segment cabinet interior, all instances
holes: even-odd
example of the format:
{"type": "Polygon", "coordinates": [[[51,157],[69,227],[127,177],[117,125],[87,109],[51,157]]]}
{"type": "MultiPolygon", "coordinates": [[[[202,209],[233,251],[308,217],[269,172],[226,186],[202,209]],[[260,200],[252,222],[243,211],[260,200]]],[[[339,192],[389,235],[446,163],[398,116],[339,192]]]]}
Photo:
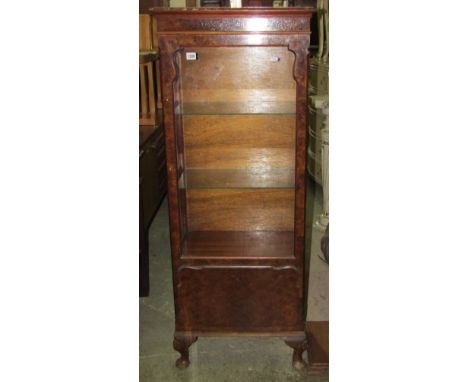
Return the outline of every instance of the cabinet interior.
{"type": "Polygon", "coordinates": [[[192,47],[179,50],[175,58],[178,74],[174,83],[175,105],[175,119],[180,215],[183,225],[182,257],[192,258],[203,257],[251,258],[274,257],[294,257],[295,165],[296,125],[296,83],[293,77],[294,54],[284,47],[245,46],[241,47],[192,47]]]}

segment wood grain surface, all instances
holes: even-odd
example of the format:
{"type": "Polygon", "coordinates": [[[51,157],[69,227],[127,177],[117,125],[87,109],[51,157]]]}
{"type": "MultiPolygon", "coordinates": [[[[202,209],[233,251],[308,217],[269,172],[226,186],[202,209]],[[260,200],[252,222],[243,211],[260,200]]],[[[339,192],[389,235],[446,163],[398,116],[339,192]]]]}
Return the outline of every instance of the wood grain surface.
{"type": "Polygon", "coordinates": [[[188,189],[187,193],[188,231],[287,231],[293,229],[294,221],[294,189],[188,189]]]}
{"type": "Polygon", "coordinates": [[[243,169],[294,168],[295,155],[295,116],[245,115],[232,115],[226,116],[206,115],[192,116],[183,117],[186,168],[206,168],[243,169]]]}
{"type": "Polygon", "coordinates": [[[220,331],[245,331],[249,332],[303,330],[301,296],[300,291],[301,287],[298,283],[298,270],[292,267],[249,267],[244,268],[234,267],[193,267],[187,266],[179,269],[180,281],[177,285],[177,293],[184,302],[184,306],[176,320],[177,329],[183,331],[201,331],[216,328],[220,331]]]}
{"type": "Polygon", "coordinates": [[[241,232],[237,231],[203,231],[199,232],[190,232],[185,236],[182,259],[199,258],[229,258],[233,259],[246,258],[294,258],[294,236],[293,231],[245,231],[241,232]]]}

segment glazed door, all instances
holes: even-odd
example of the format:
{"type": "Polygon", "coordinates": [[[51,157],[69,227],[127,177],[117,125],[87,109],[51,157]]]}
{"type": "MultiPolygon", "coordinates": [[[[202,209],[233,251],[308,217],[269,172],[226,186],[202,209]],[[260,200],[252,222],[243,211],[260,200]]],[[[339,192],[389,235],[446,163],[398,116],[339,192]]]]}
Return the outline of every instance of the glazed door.
{"type": "Polygon", "coordinates": [[[240,47],[193,47],[181,49],[175,54],[179,78],[174,82],[176,134],[181,145],[178,160],[184,166],[178,180],[179,190],[183,192],[185,199],[186,236],[183,256],[206,256],[207,248],[215,249],[218,256],[226,255],[240,257],[294,257],[295,172],[296,144],[296,83],[293,77],[294,55],[287,47],[244,46],[240,47]],[[274,246],[281,249],[275,253],[274,246]]]}

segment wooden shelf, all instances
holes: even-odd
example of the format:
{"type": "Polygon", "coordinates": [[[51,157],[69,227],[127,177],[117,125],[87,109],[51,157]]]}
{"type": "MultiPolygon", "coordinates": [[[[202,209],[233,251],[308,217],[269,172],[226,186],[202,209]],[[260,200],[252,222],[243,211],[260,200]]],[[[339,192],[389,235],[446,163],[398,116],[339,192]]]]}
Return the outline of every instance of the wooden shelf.
{"type": "Polygon", "coordinates": [[[294,231],[199,231],[197,232],[189,232],[184,240],[182,254],[182,259],[195,258],[227,258],[248,258],[252,259],[261,258],[294,258],[294,231]]]}
{"type": "Polygon", "coordinates": [[[294,169],[269,169],[271,170],[260,169],[187,169],[181,178],[179,184],[181,188],[193,189],[196,188],[290,188],[294,188],[294,169]]]}

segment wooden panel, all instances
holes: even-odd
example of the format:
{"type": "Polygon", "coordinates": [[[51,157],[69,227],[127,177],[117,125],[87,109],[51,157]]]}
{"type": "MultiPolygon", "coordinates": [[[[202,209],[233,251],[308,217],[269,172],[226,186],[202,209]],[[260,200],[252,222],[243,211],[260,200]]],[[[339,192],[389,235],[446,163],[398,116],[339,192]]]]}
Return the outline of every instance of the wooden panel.
{"type": "Polygon", "coordinates": [[[191,167],[200,168],[222,168],[229,169],[242,168],[261,169],[266,167],[281,168],[292,166],[294,161],[294,149],[268,148],[237,148],[233,146],[222,146],[220,145],[207,148],[194,148],[186,151],[186,158],[191,167]]]}
{"type": "Polygon", "coordinates": [[[227,116],[209,115],[192,115],[183,117],[184,134],[186,147],[197,146],[209,146],[223,144],[235,145],[237,147],[272,147],[287,148],[294,147],[295,141],[295,116],[245,115],[231,115],[227,116]]]}
{"type": "Polygon", "coordinates": [[[186,169],[184,175],[181,180],[182,187],[191,188],[294,188],[294,169],[268,169],[256,170],[252,169],[243,170],[233,169],[186,169]]]}
{"type": "MultiPolygon", "coordinates": [[[[282,98],[295,99],[295,88],[296,84],[293,78],[292,70],[294,62],[294,54],[285,47],[233,47],[205,48],[200,47],[196,48],[187,48],[185,52],[197,52],[197,60],[187,60],[183,51],[181,62],[181,71],[182,87],[184,94],[184,102],[198,100],[201,96],[196,92],[212,90],[219,98],[220,92],[231,89],[252,89],[259,93],[264,89],[283,89],[282,98]]],[[[270,99],[275,95],[270,91],[270,99]]]]}
{"type": "Polygon", "coordinates": [[[294,233],[291,231],[257,231],[253,232],[225,231],[200,231],[198,232],[189,232],[184,241],[182,257],[186,259],[191,258],[233,258],[237,259],[246,258],[294,258],[294,233]]]}
{"type": "Polygon", "coordinates": [[[157,20],[153,15],[151,19],[152,21],[152,42],[153,50],[158,51],[159,49],[159,42],[157,32],[158,29],[157,24],[157,20]]]}
{"type": "Polygon", "coordinates": [[[151,50],[153,46],[152,43],[151,15],[141,14],[139,16],[139,50],[151,50]]]}
{"type": "Polygon", "coordinates": [[[260,100],[266,93],[258,94],[257,92],[248,90],[241,90],[230,92],[235,94],[232,98],[227,92],[223,92],[223,97],[217,97],[225,100],[220,102],[214,98],[207,101],[209,95],[200,91],[202,101],[198,102],[185,102],[183,105],[183,111],[177,111],[185,115],[200,114],[214,114],[218,115],[241,114],[267,114],[274,115],[295,114],[296,108],[296,103],[289,101],[278,101],[260,100]],[[244,93],[242,97],[237,93],[244,93]],[[236,97],[242,101],[235,100],[236,97]]]}
{"type": "Polygon", "coordinates": [[[308,321],[306,324],[306,333],[308,338],[309,350],[308,348],[309,365],[314,369],[328,368],[329,362],[329,321],[308,321]]]}
{"type": "Polygon", "coordinates": [[[204,330],[252,332],[257,331],[285,331],[303,330],[302,306],[300,276],[294,267],[275,268],[271,267],[212,267],[181,267],[178,272],[180,276],[177,288],[180,310],[176,316],[176,331],[200,331],[204,330]]]}
{"type": "Polygon", "coordinates": [[[238,168],[294,168],[295,116],[242,115],[218,116],[214,115],[183,116],[186,168],[223,168],[227,169],[238,168]]]}
{"type": "Polygon", "coordinates": [[[158,117],[162,114],[158,111],[162,109],[162,104],[161,83],[161,78],[160,65],[160,61],[159,59],[155,62],[156,78],[156,95],[157,99],[156,104],[157,111],[158,117]]]}
{"type": "Polygon", "coordinates": [[[155,88],[156,90],[154,74],[155,74],[155,67],[153,62],[149,62],[151,63],[146,64],[147,68],[148,80],[148,90],[149,88],[148,96],[149,110],[150,114],[155,115],[156,115],[156,105],[155,88]]]}
{"type": "Polygon", "coordinates": [[[189,231],[288,231],[293,230],[294,222],[294,189],[188,189],[187,194],[188,223],[189,231]]]}
{"type": "MultiPolygon", "coordinates": [[[[195,88],[186,86],[184,89],[184,103],[195,102],[214,102],[222,100],[224,102],[256,102],[261,101],[276,102],[280,101],[289,102],[294,102],[295,98],[295,94],[294,89],[281,88],[277,89],[273,88],[256,88],[258,89],[240,87],[238,83],[237,87],[217,89],[205,88],[195,88]]],[[[244,83],[243,86],[248,85],[244,83]]]]}
{"type": "Polygon", "coordinates": [[[246,31],[244,32],[275,31],[281,32],[283,31],[308,33],[310,28],[310,18],[315,9],[300,9],[288,8],[286,11],[280,8],[248,9],[236,9],[222,8],[221,12],[213,10],[205,10],[201,9],[197,10],[196,17],[192,14],[179,10],[171,10],[159,9],[153,12],[158,16],[158,31],[162,33],[168,32],[187,31],[209,32],[222,31],[246,31]],[[246,16],[260,16],[273,15],[278,17],[247,18],[246,16]],[[219,16],[223,18],[221,23],[219,18],[213,16],[219,16]],[[297,15],[295,18],[293,12],[297,15]]]}

